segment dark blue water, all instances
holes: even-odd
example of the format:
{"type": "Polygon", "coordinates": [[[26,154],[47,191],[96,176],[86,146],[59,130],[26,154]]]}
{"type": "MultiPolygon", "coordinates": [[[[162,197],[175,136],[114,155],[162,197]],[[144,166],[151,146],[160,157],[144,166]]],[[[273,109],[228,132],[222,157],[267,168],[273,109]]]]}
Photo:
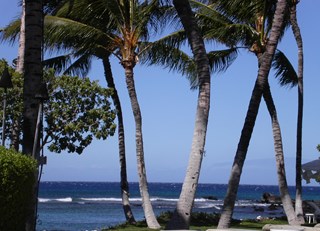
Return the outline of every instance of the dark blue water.
{"type": "MultiPolygon", "coordinates": [[[[103,182],[42,182],[40,186],[39,199],[39,214],[37,230],[59,230],[68,231],[91,230],[100,230],[121,223],[125,222],[121,204],[120,189],[119,183],[103,182]]],[[[284,215],[282,209],[274,210],[269,210],[267,204],[261,202],[262,195],[265,191],[279,196],[278,186],[249,185],[241,185],[238,192],[238,198],[234,213],[234,217],[239,219],[254,218],[258,216],[267,217],[274,217],[284,215]]],[[[213,213],[219,213],[222,206],[224,197],[227,189],[227,185],[217,184],[199,184],[195,201],[194,211],[213,213]],[[213,197],[217,200],[209,200],[208,197],[213,197]]],[[[182,185],[175,183],[149,183],[149,192],[156,215],[169,210],[173,211],[179,196],[182,185]]],[[[139,190],[138,183],[130,183],[130,199],[134,215],[137,220],[144,219],[139,190]]],[[[303,199],[308,200],[320,200],[320,187],[303,187],[303,199]]],[[[294,187],[289,188],[292,198],[295,193],[294,187]]]]}

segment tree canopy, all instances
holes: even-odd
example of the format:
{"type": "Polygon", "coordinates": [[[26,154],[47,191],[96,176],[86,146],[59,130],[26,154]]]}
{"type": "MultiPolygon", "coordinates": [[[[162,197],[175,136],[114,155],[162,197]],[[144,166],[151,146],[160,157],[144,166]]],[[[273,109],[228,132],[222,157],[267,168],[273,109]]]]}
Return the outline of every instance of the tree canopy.
{"type": "MultiPolygon", "coordinates": [[[[89,78],[72,77],[65,75],[56,77],[51,69],[45,73],[44,78],[48,85],[49,100],[44,102],[44,112],[43,145],[47,145],[48,150],[59,153],[64,150],[81,154],[86,147],[91,144],[94,137],[98,139],[106,139],[114,134],[116,126],[114,122],[115,117],[115,112],[111,107],[109,98],[112,93],[112,89],[107,89],[100,86],[97,81],[90,81],[89,78]]],[[[9,67],[9,72],[12,76],[13,88],[7,90],[6,127],[6,137],[10,138],[12,134],[12,122],[18,119],[22,124],[22,76],[9,67]]],[[[6,64],[3,60],[0,67],[1,74],[6,64]]],[[[3,104],[0,107],[2,117],[3,109],[3,104]]],[[[3,95],[3,89],[0,89],[0,94],[3,95]]],[[[21,137],[22,131],[19,131],[21,137]]]]}

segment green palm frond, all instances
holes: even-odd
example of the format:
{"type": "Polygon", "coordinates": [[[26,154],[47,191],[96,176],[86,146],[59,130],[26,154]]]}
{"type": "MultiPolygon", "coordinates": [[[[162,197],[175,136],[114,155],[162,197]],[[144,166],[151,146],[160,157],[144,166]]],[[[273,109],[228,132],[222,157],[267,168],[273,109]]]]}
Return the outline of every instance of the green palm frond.
{"type": "Polygon", "coordinates": [[[187,38],[184,30],[180,30],[172,33],[159,39],[154,42],[150,43],[144,42],[139,44],[139,50],[138,55],[140,56],[147,52],[149,53],[151,52],[149,48],[149,46],[154,46],[152,47],[158,46],[162,46],[179,48],[183,45],[186,45],[187,43],[187,38]]]}
{"type": "Polygon", "coordinates": [[[244,23],[239,20],[236,20],[228,15],[223,13],[219,10],[219,6],[217,2],[212,4],[208,4],[206,0],[205,3],[203,3],[195,0],[191,1],[193,6],[196,10],[196,16],[204,38],[211,41],[213,40],[231,47],[239,45],[246,46],[251,46],[253,41],[257,39],[258,35],[254,27],[253,27],[248,23],[244,23]]]}
{"type": "Polygon", "coordinates": [[[55,14],[55,16],[65,18],[71,19],[75,21],[81,22],[87,25],[89,25],[106,32],[106,31],[110,30],[110,18],[108,13],[106,10],[106,1],[96,0],[74,0],[71,2],[67,1],[55,14]]]}
{"type": "Polygon", "coordinates": [[[231,48],[229,49],[213,51],[209,52],[208,55],[209,62],[212,72],[221,72],[226,71],[228,67],[232,64],[237,57],[238,55],[238,48],[231,48]]]}
{"type": "Polygon", "coordinates": [[[52,68],[55,72],[57,74],[61,74],[71,63],[72,58],[72,54],[68,54],[64,55],[58,56],[44,60],[42,63],[45,69],[46,68],[52,68]]]}
{"type": "Polygon", "coordinates": [[[277,50],[273,59],[272,66],[275,71],[276,71],[275,75],[278,80],[280,85],[282,86],[286,86],[290,88],[291,88],[297,85],[298,81],[297,73],[288,59],[284,54],[284,53],[278,50],[277,50]]]}
{"type": "Polygon", "coordinates": [[[230,19],[222,14],[216,9],[214,4],[209,4],[194,0],[191,0],[190,3],[191,5],[194,9],[196,13],[196,17],[202,19],[201,21],[213,21],[220,24],[229,24],[234,23],[230,19]],[[208,19],[206,20],[203,19],[208,19]]]}
{"type": "Polygon", "coordinates": [[[88,54],[83,54],[69,53],[71,54],[62,55],[47,59],[42,62],[44,67],[53,69],[55,72],[55,74],[60,74],[76,76],[86,77],[88,73],[91,66],[92,55],[88,54]]]}
{"type": "Polygon", "coordinates": [[[93,58],[91,54],[87,54],[79,55],[75,54],[76,61],[75,59],[70,66],[65,70],[63,74],[86,77],[87,76],[90,69],[91,69],[92,59],[93,58]]]}
{"type": "Polygon", "coordinates": [[[235,0],[231,1],[220,1],[216,3],[216,9],[235,23],[243,23],[253,25],[257,14],[260,14],[264,9],[264,2],[266,1],[256,0],[235,0]]]}
{"type": "Polygon", "coordinates": [[[258,33],[249,25],[243,24],[233,24],[223,25],[219,27],[213,26],[207,23],[202,28],[203,32],[203,36],[205,40],[217,41],[218,42],[226,45],[227,46],[232,47],[237,45],[246,46],[250,47],[252,45],[253,41],[257,40],[259,37],[258,33]]]}
{"type": "Polygon", "coordinates": [[[171,71],[177,72],[185,76],[189,79],[191,87],[195,84],[196,78],[196,74],[197,76],[195,63],[192,57],[178,48],[172,47],[164,43],[160,43],[154,42],[156,43],[147,43],[141,45],[149,48],[139,56],[139,58],[142,64],[151,65],[158,65],[167,68],[171,71]]]}
{"type": "Polygon", "coordinates": [[[151,0],[149,4],[142,4],[142,9],[140,16],[142,22],[137,22],[142,24],[147,25],[147,30],[153,32],[153,36],[163,32],[167,25],[171,24],[172,22],[177,23],[178,19],[176,12],[173,6],[167,4],[163,4],[162,1],[158,0],[151,0]]]}
{"type": "Polygon", "coordinates": [[[109,35],[100,30],[96,28],[80,22],[65,18],[58,17],[54,16],[45,16],[45,45],[49,48],[57,50],[79,49],[94,50],[98,44],[108,43],[112,44],[113,38],[109,35]]]}
{"type": "Polygon", "coordinates": [[[169,69],[171,71],[176,71],[185,74],[189,72],[192,68],[190,68],[190,63],[193,62],[191,57],[186,53],[179,49],[168,45],[164,43],[160,43],[154,42],[156,43],[145,43],[140,45],[148,47],[148,49],[139,56],[139,59],[142,64],[153,65],[159,65],[169,69]]]}
{"type": "Polygon", "coordinates": [[[19,19],[11,22],[5,28],[1,29],[0,34],[0,41],[5,41],[11,43],[9,44],[13,44],[19,40],[20,28],[21,22],[19,19]]]}

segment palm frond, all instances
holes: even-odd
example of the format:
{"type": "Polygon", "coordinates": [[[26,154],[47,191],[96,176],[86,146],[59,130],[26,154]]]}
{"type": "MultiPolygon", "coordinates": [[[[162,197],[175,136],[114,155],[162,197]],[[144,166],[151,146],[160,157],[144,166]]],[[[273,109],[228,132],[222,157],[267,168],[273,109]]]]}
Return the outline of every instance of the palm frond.
{"type": "Polygon", "coordinates": [[[150,3],[146,4],[141,4],[141,11],[139,16],[139,20],[138,24],[142,24],[146,25],[146,29],[154,35],[156,35],[163,32],[165,28],[167,28],[167,24],[177,23],[178,19],[177,14],[173,6],[167,4],[163,4],[161,0],[151,0],[150,3]]]}
{"type": "Polygon", "coordinates": [[[264,1],[258,0],[235,0],[231,1],[223,1],[215,2],[215,6],[219,12],[220,12],[231,20],[235,23],[240,23],[249,24],[253,25],[255,20],[256,16],[262,12],[263,12],[264,5],[264,1]]]}
{"type": "Polygon", "coordinates": [[[9,44],[13,44],[19,40],[20,28],[21,22],[20,18],[9,23],[6,27],[1,29],[0,34],[0,41],[5,41],[11,43],[9,44]]]}
{"type": "Polygon", "coordinates": [[[139,44],[139,51],[138,53],[139,57],[142,53],[149,52],[150,54],[149,48],[152,44],[153,47],[158,46],[162,46],[179,48],[183,45],[187,44],[187,40],[186,35],[184,30],[180,30],[172,33],[159,39],[154,42],[150,43],[144,42],[139,44]]]}
{"type": "Polygon", "coordinates": [[[76,53],[75,56],[76,60],[72,62],[72,63],[64,72],[64,74],[76,76],[86,77],[87,76],[90,69],[91,69],[92,59],[93,58],[91,54],[83,54],[79,56],[78,57],[76,53]]]}
{"type": "Polygon", "coordinates": [[[72,58],[72,54],[68,54],[64,55],[58,56],[44,60],[42,63],[45,69],[46,68],[50,68],[54,70],[55,72],[55,74],[61,74],[71,63],[72,58]]]}
{"type": "Polygon", "coordinates": [[[81,49],[94,50],[98,44],[104,44],[109,42],[110,45],[112,45],[113,38],[111,38],[109,34],[107,34],[100,30],[96,28],[80,22],[65,18],[58,17],[54,16],[45,16],[45,44],[47,48],[62,51],[70,49],[81,49]]]}
{"type": "Polygon", "coordinates": [[[284,54],[284,53],[278,50],[277,50],[273,59],[272,66],[275,71],[275,77],[278,78],[279,83],[281,86],[285,86],[291,88],[297,85],[298,81],[297,73],[296,72],[294,68],[288,59],[284,54]]]}
{"type": "Polygon", "coordinates": [[[217,41],[227,46],[232,47],[238,45],[246,46],[250,47],[254,41],[259,37],[258,33],[256,33],[255,29],[250,26],[251,25],[241,24],[231,24],[219,26],[211,25],[208,23],[202,27],[203,32],[203,36],[205,40],[212,40],[217,41]]]}
{"type": "Polygon", "coordinates": [[[75,21],[81,22],[87,25],[92,26],[96,28],[106,32],[110,27],[110,17],[106,9],[106,2],[110,1],[92,0],[75,0],[69,1],[65,0],[63,1],[67,1],[54,15],[59,17],[71,19],[75,21]]]}
{"type": "Polygon", "coordinates": [[[179,73],[185,76],[189,79],[191,87],[195,84],[197,72],[196,73],[196,68],[194,60],[188,54],[177,48],[169,46],[164,43],[148,43],[142,45],[148,47],[147,51],[142,53],[140,57],[139,57],[142,64],[149,65],[157,65],[179,73]]]}
{"type": "Polygon", "coordinates": [[[254,27],[252,27],[250,23],[244,23],[239,20],[235,20],[235,18],[231,17],[227,14],[225,14],[219,10],[219,6],[217,2],[210,4],[209,5],[207,1],[201,2],[195,0],[191,0],[192,4],[196,11],[196,17],[203,34],[203,37],[207,40],[216,41],[225,45],[231,47],[239,45],[251,46],[253,41],[258,37],[257,33],[254,27]]]}
{"type": "Polygon", "coordinates": [[[238,48],[231,48],[229,49],[213,51],[212,51],[207,54],[208,56],[209,62],[212,72],[221,72],[226,71],[228,67],[232,64],[237,57],[238,55],[238,48]]]}

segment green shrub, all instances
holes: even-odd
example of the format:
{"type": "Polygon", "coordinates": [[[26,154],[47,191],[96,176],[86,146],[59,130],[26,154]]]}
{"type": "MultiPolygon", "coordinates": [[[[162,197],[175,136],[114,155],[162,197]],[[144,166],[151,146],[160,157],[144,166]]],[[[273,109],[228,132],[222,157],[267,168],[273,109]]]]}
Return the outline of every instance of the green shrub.
{"type": "Polygon", "coordinates": [[[8,150],[1,146],[0,147],[0,230],[24,230],[25,223],[28,212],[27,211],[32,199],[33,189],[33,185],[35,181],[35,172],[37,167],[36,162],[29,157],[16,152],[13,150],[8,150]]]}

